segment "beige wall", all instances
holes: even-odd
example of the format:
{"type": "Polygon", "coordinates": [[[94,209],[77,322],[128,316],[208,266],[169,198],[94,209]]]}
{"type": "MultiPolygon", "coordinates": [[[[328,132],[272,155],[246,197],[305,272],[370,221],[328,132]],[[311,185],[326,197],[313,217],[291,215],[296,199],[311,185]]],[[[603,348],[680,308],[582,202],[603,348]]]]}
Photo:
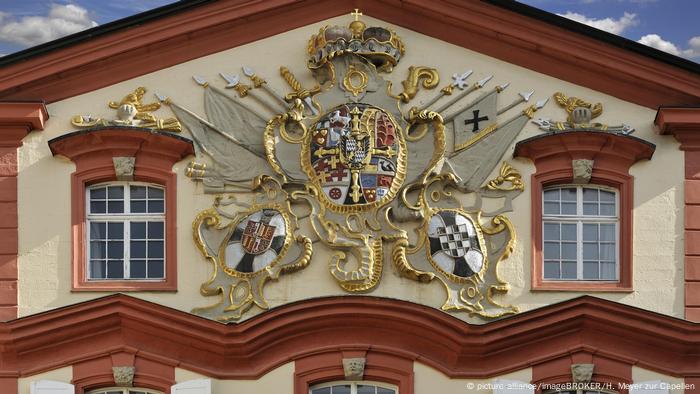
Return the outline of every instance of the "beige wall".
{"type": "Polygon", "coordinates": [[[499,376],[487,379],[451,379],[440,372],[428,366],[418,363],[414,363],[414,393],[466,393],[489,394],[493,393],[494,384],[497,384],[496,380],[500,379],[523,382],[529,384],[532,379],[532,371],[530,368],[499,376]]]}
{"type": "MultiPolygon", "coordinates": [[[[290,362],[279,367],[269,372],[257,380],[224,380],[212,379],[212,394],[234,393],[237,394],[265,394],[294,393],[294,363],[290,362]]],[[[188,380],[201,379],[205,379],[209,377],[185,369],[175,368],[175,379],[178,384],[188,380]]]]}
{"type": "MultiPolygon", "coordinates": [[[[46,130],[29,135],[19,153],[19,315],[24,316],[98,297],[105,293],[71,293],[70,176],[75,166],[66,159],[52,157],[47,145],[48,140],[74,130],[69,119],[79,113],[111,118],[114,112],[105,105],[109,100],[118,100],[138,86],[148,87],[147,99],[151,100],[154,90],[170,96],[179,103],[203,115],[202,91],[190,78],[195,74],[204,76],[217,86],[224,87],[218,72],[240,73],[239,66],[245,64],[253,67],[279,91],[288,91],[277,74],[280,65],[288,66],[307,87],[313,82],[305,67],[305,48],[308,38],[324,24],[348,23],[349,17],[340,17],[182,64],[49,105],[50,118],[46,130]]],[[[629,294],[602,293],[598,296],[677,317],[683,316],[682,230],[683,158],[673,138],[656,136],[651,126],[656,111],[565,82],[400,28],[393,26],[407,45],[407,54],[390,78],[396,91],[409,65],[425,65],[437,67],[445,84],[453,73],[473,69],[472,82],[494,73],[491,86],[511,81],[511,85],[501,96],[501,104],[509,103],[522,91],[535,89],[534,99],[549,97],[556,91],[603,103],[605,110],[599,121],[611,124],[628,123],[637,129],[635,135],[658,145],[653,161],[636,164],[631,171],[635,177],[634,292],[629,294]]],[[[202,187],[183,176],[188,159],[177,164],[173,169],[178,175],[178,293],[137,293],[133,295],[185,311],[210,303],[199,295],[199,285],[209,276],[208,265],[196,250],[192,241],[191,224],[196,214],[211,205],[212,197],[203,194],[202,187]]],[[[527,310],[581,295],[558,292],[534,293],[530,291],[530,197],[527,191],[514,201],[514,212],[509,215],[517,230],[518,244],[511,258],[501,265],[501,274],[513,287],[502,300],[527,310]]],[[[326,252],[319,245],[314,259],[308,268],[268,285],[265,292],[272,306],[312,297],[344,294],[328,274],[326,252]]],[[[371,295],[397,298],[437,307],[445,300],[441,283],[421,284],[399,277],[388,263],[381,283],[371,295]]],[[[512,148],[505,156],[522,174],[527,186],[534,168],[529,161],[511,158],[512,148]]],[[[551,101],[536,116],[562,120],[566,114],[551,101]]],[[[519,137],[523,139],[541,133],[535,124],[528,124],[519,137]]],[[[418,100],[428,100],[435,92],[419,94],[418,100]]],[[[161,117],[171,116],[166,107],[155,114],[161,117]]],[[[460,318],[477,323],[484,321],[458,314],[460,318]]],[[[368,24],[387,24],[367,17],[368,24]]],[[[252,309],[247,316],[260,312],[252,309]]]]}
{"type": "Polygon", "coordinates": [[[48,380],[66,383],[71,383],[73,376],[73,369],[71,365],[63,368],[53,370],[38,374],[20,378],[18,380],[18,394],[30,394],[30,388],[31,382],[43,380],[48,380]]]}
{"type": "Polygon", "coordinates": [[[632,377],[633,383],[638,383],[659,381],[669,385],[669,394],[683,394],[684,392],[691,393],[696,392],[693,390],[684,390],[684,379],[661,374],[653,371],[647,370],[633,365],[632,370],[632,377]]]}

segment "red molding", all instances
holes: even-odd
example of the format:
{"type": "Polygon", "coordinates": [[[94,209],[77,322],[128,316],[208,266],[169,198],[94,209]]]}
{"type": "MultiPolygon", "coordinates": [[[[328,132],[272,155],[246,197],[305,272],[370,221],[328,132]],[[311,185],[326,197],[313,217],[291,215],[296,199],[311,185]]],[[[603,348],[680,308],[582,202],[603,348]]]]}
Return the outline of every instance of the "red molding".
{"type": "Polygon", "coordinates": [[[17,267],[18,245],[18,220],[17,201],[18,197],[17,178],[18,167],[17,158],[17,150],[22,144],[22,139],[30,132],[34,130],[42,130],[48,115],[45,105],[41,102],[0,102],[0,320],[9,320],[17,317],[17,288],[18,272],[17,267]]]}
{"type": "Polygon", "coordinates": [[[543,392],[542,387],[546,387],[546,385],[560,385],[572,382],[572,377],[571,364],[594,364],[594,372],[591,378],[591,382],[598,383],[615,391],[620,394],[627,394],[628,390],[624,389],[625,385],[633,383],[632,378],[632,367],[633,363],[628,360],[622,361],[608,358],[604,355],[582,351],[572,352],[533,366],[532,375],[532,383],[538,387],[536,393],[540,394],[543,392]]]}
{"type": "Polygon", "coordinates": [[[131,366],[135,367],[134,386],[162,391],[166,394],[170,393],[170,388],[175,382],[175,364],[171,362],[139,353],[136,349],[127,348],[82,360],[73,365],[73,383],[76,389],[76,394],[84,394],[91,390],[115,385],[112,367],[131,366]]]}
{"type": "Polygon", "coordinates": [[[136,356],[159,360],[160,364],[176,366],[219,379],[256,379],[280,365],[324,353],[330,354],[367,349],[368,354],[383,354],[399,360],[414,360],[432,367],[452,378],[487,378],[533,366],[570,354],[585,353],[675,376],[700,376],[700,325],[609,301],[587,296],[556,304],[483,325],[471,325],[436,309],[402,301],[362,296],[351,296],[314,299],[282,306],[235,325],[226,325],[121,294],[110,296],[0,324],[0,376],[25,376],[137,348],[136,356]]]}
{"type": "Polygon", "coordinates": [[[665,104],[700,104],[700,76],[664,63],[514,12],[478,1],[433,0],[428,2],[420,0],[358,0],[348,2],[339,0],[286,0],[258,1],[228,0],[203,5],[193,9],[99,37],[3,67],[0,71],[0,99],[33,99],[38,97],[53,102],[97,89],[190,60],[235,47],[332,17],[348,13],[354,8],[361,8],[365,14],[536,71],[652,108],[665,104]]]}
{"type": "Polygon", "coordinates": [[[140,129],[110,127],[68,134],[49,141],[49,147],[54,155],[62,155],[76,163],[76,171],[71,175],[72,261],[72,291],[139,291],[150,290],[177,291],[177,176],[172,171],[173,164],[194,153],[192,143],[186,139],[170,134],[140,129]],[[165,281],[160,282],[140,281],[87,281],[86,265],[85,190],[88,185],[116,179],[112,158],[121,156],[135,157],[134,180],[156,183],[165,186],[166,256],[165,281]]]}
{"type": "Polygon", "coordinates": [[[568,291],[584,291],[629,292],[633,291],[633,231],[634,185],[633,178],[629,173],[629,168],[639,160],[651,158],[655,149],[654,145],[633,137],[604,132],[586,131],[576,131],[541,135],[520,142],[516,145],[514,157],[525,157],[531,159],[537,168],[531,179],[531,206],[532,214],[531,227],[532,249],[531,268],[531,290],[568,291]],[[619,193],[620,261],[619,282],[580,281],[547,281],[543,280],[542,231],[542,195],[544,187],[550,185],[571,183],[573,179],[572,162],[576,159],[588,159],[594,161],[591,183],[615,187],[619,193]]]}
{"type": "Polygon", "coordinates": [[[692,321],[700,322],[700,108],[680,107],[663,107],[658,110],[655,120],[658,133],[662,135],[673,135],[680,144],[679,149],[684,150],[685,170],[684,197],[685,205],[684,209],[685,279],[684,291],[685,295],[685,318],[692,321]]]}

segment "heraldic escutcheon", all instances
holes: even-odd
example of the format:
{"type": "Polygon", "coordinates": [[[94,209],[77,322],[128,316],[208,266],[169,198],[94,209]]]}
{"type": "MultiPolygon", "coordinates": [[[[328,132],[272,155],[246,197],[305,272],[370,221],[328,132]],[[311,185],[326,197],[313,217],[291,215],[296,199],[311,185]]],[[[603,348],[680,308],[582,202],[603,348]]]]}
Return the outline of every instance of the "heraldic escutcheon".
{"type": "Polygon", "coordinates": [[[192,78],[203,89],[205,116],[199,115],[165,96],[156,94],[162,103],[168,105],[194,141],[198,158],[188,166],[186,175],[203,184],[204,191],[215,196],[213,206],[199,214],[193,225],[195,243],[214,268],[211,278],[201,285],[201,294],[216,300],[210,305],[194,309],[194,313],[224,322],[239,320],[251,307],[270,308],[262,290],[266,283],[314,264],[327,264],[330,276],[345,293],[370,292],[379,285],[388,260],[397,274],[419,282],[441,281],[447,295],[441,309],[489,319],[519,312],[517,307],[504,302],[510,285],[499,277],[497,266],[507,259],[515,244],[515,232],[507,216],[512,202],[524,189],[519,173],[501,158],[527,122],[547,100],[528,105],[532,92],[519,92],[514,102],[499,107],[498,98],[509,83],[486,88],[493,77],[486,75],[470,84],[472,69],[456,75],[429,99],[415,100],[417,93],[437,89],[441,79],[436,68],[410,65],[400,93],[381,74],[391,74],[405,53],[404,43],[394,31],[383,27],[367,27],[356,10],[349,26],[325,26],[309,39],[307,66],[318,84],[305,88],[287,67],[280,67],[280,76],[290,89],[286,94],[278,92],[250,67],[242,66],[245,81],[237,74],[221,73],[220,87],[200,75],[192,78]],[[484,210],[486,200],[502,202],[496,209],[484,210]],[[499,176],[486,180],[500,164],[499,176]]]}

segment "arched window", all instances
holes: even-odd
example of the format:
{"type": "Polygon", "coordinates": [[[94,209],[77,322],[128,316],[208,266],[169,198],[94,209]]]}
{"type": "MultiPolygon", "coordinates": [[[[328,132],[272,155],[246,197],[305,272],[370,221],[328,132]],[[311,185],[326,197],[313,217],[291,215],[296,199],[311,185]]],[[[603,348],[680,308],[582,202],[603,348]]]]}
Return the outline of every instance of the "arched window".
{"type": "Polygon", "coordinates": [[[87,277],[88,281],[111,280],[165,280],[165,246],[165,189],[159,185],[136,182],[111,182],[89,186],[86,191],[86,222],[88,242],[87,247],[87,277]]]}
{"type": "Polygon", "coordinates": [[[337,381],[335,382],[325,383],[312,386],[309,390],[309,394],[398,394],[398,388],[395,386],[377,382],[365,381],[352,382],[348,381],[337,381]]]}
{"type": "Polygon", "coordinates": [[[87,392],[86,394],[163,394],[159,391],[156,391],[148,389],[136,388],[106,388],[104,389],[100,389],[87,392]]]}
{"type": "Polygon", "coordinates": [[[619,232],[618,193],[615,188],[593,185],[557,185],[544,188],[542,199],[543,268],[542,272],[542,280],[615,281],[619,280],[619,232]]]}

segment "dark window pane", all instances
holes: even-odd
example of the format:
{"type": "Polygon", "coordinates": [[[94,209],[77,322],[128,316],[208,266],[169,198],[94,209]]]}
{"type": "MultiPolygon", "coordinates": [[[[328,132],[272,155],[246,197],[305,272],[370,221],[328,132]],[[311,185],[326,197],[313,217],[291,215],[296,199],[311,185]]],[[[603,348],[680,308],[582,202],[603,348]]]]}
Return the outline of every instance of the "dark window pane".
{"type": "Polygon", "coordinates": [[[162,189],[153,187],[148,187],[148,198],[151,199],[163,199],[164,194],[162,189]]]}
{"type": "Polygon", "coordinates": [[[148,262],[148,278],[163,278],[164,276],[164,264],[163,260],[153,260],[148,262]]]}
{"type": "Polygon", "coordinates": [[[544,278],[547,279],[559,279],[560,277],[560,266],[558,261],[545,261],[544,264],[544,278]]]}
{"type": "Polygon", "coordinates": [[[389,389],[385,388],[377,387],[377,394],[395,394],[395,392],[393,389],[389,389]]]}
{"type": "Polygon", "coordinates": [[[606,202],[614,202],[615,200],[615,193],[601,190],[600,193],[600,200],[606,202]]]}
{"type": "Polygon", "coordinates": [[[105,278],[106,274],[106,265],[105,267],[106,262],[103,260],[90,260],[90,278],[95,279],[101,279],[105,278]]]}
{"type": "Polygon", "coordinates": [[[131,241],[130,248],[131,246],[130,254],[132,258],[146,258],[146,241],[131,241]]]}
{"type": "Polygon", "coordinates": [[[570,202],[563,202],[561,208],[561,214],[566,215],[576,215],[576,203],[574,202],[568,203],[570,202]]]}
{"type": "Polygon", "coordinates": [[[106,195],[106,191],[104,187],[100,187],[102,188],[94,188],[90,190],[90,198],[93,199],[105,199],[106,195]]]}
{"type": "Polygon", "coordinates": [[[111,186],[109,187],[108,188],[108,197],[110,200],[117,199],[123,199],[124,197],[124,191],[122,186],[111,186]]]}
{"type": "Polygon", "coordinates": [[[544,200],[547,201],[559,201],[560,196],[559,193],[559,189],[555,189],[553,190],[548,190],[544,191],[544,200]]]}
{"type": "Polygon", "coordinates": [[[563,261],[562,264],[562,279],[576,279],[577,275],[576,270],[576,261],[563,261]]]}
{"type": "Polygon", "coordinates": [[[544,205],[544,214],[547,215],[556,215],[560,214],[559,206],[559,202],[545,202],[544,205]]]}
{"type": "Polygon", "coordinates": [[[559,259],[560,257],[560,247],[558,242],[545,242],[544,245],[544,258],[547,259],[559,259]]]}
{"type": "Polygon", "coordinates": [[[576,197],[577,191],[576,193],[576,188],[563,188],[565,189],[561,189],[561,197],[562,201],[570,201],[574,202],[576,201],[576,197]]]}
{"type": "Polygon", "coordinates": [[[154,200],[148,202],[148,212],[151,213],[163,213],[164,211],[164,201],[160,200],[154,200]]]}
{"type": "Polygon", "coordinates": [[[132,186],[130,187],[131,199],[146,199],[147,195],[146,194],[146,186],[132,186]]]}
{"type": "Polygon", "coordinates": [[[148,225],[148,238],[151,239],[163,239],[163,235],[164,235],[163,229],[164,223],[162,222],[149,222],[148,225]]]}
{"type": "Polygon", "coordinates": [[[331,388],[329,387],[325,387],[323,388],[313,389],[312,392],[312,394],[330,394],[331,392],[331,388]]]}
{"type": "Polygon", "coordinates": [[[332,387],[332,394],[350,394],[351,392],[351,386],[349,385],[337,385],[332,387]]]}
{"type": "Polygon", "coordinates": [[[106,239],[106,223],[104,222],[90,222],[90,239],[106,239]]]}
{"type": "Polygon", "coordinates": [[[616,260],[615,245],[613,244],[601,244],[600,247],[600,255],[601,260],[611,261],[615,261],[616,260]]]}
{"type": "Polygon", "coordinates": [[[577,245],[574,243],[562,243],[561,246],[561,253],[562,259],[572,260],[576,260],[577,258],[577,245]]]}
{"type": "Polygon", "coordinates": [[[106,242],[102,241],[91,241],[90,244],[90,258],[93,259],[102,259],[106,258],[106,242]]]}
{"type": "Polygon", "coordinates": [[[583,201],[596,202],[598,201],[598,190],[596,189],[584,188],[583,191],[583,201]]]}
{"type": "Polygon", "coordinates": [[[119,279],[124,278],[124,267],[123,260],[108,260],[107,265],[107,277],[111,279],[119,279]]]}
{"type": "Polygon", "coordinates": [[[598,203],[584,203],[583,206],[583,214],[586,215],[598,215],[599,213],[598,207],[598,203]]]}
{"type": "Polygon", "coordinates": [[[614,263],[602,262],[601,265],[600,269],[601,279],[608,280],[615,280],[617,276],[616,271],[616,264],[614,263]]]}
{"type": "Polygon", "coordinates": [[[163,241],[149,241],[148,244],[148,258],[163,258],[163,253],[164,245],[163,241]]]}
{"type": "Polygon", "coordinates": [[[598,262],[596,261],[584,261],[583,264],[583,279],[599,279],[598,266],[598,262]]]}
{"type": "Polygon", "coordinates": [[[146,239],[146,222],[131,222],[131,226],[130,230],[131,232],[131,236],[130,234],[131,239],[146,239]]]}
{"type": "Polygon", "coordinates": [[[108,238],[111,239],[123,239],[124,237],[124,231],[123,233],[124,223],[122,222],[109,222],[108,225],[108,238]]]}
{"type": "Polygon", "coordinates": [[[600,215],[605,216],[615,216],[615,205],[613,204],[607,204],[603,203],[600,207],[600,215]]]}
{"type": "Polygon", "coordinates": [[[584,222],[583,227],[583,241],[597,241],[598,239],[598,224],[585,224],[584,222]]]}
{"type": "Polygon", "coordinates": [[[106,213],[106,203],[103,201],[92,201],[90,204],[90,212],[93,213],[97,214],[102,213],[106,213]]]}
{"type": "Polygon", "coordinates": [[[146,202],[145,200],[141,201],[133,201],[132,199],[131,204],[131,212],[134,213],[146,213],[146,202]]]}
{"type": "Polygon", "coordinates": [[[576,229],[576,224],[562,224],[562,229],[561,227],[562,233],[562,240],[568,240],[573,241],[577,240],[576,229]]]}
{"type": "Polygon", "coordinates": [[[560,238],[560,230],[559,226],[561,226],[557,223],[545,223],[544,226],[544,240],[559,240],[560,238]]]}
{"type": "Polygon", "coordinates": [[[141,279],[146,278],[146,260],[133,260],[133,258],[130,262],[130,278],[135,279],[141,279]]]}
{"type": "Polygon", "coordinates": [[[124,211],[124,205],[123,201],[109,201],[108,204],[108,213],[123,213],[124,211]]]}
{"type": "Polygon", "coordinates": [[[596,243],[584,243],[583,246],[583,259],[592,260],[597,260],[598,258],[598,244],[596,243]]]}
{"type": "Polygon", "coordinates": [[[122,259],[123,257],[123,241],[109,241],[108,244],[108,258],[113,259],[122,259]]]}
{"type": "Polygon", "coordinates": [[[615,234],[615,225],[613,224],[601,224],[600,227],[600,232],[601,238],[599,238],[603,241],[610,241],[614,242],[616,237],[615,234]]]}
{"type": "Polygon", "coordinates": [[[359,385],[358,383],[357,388],[357,394],[375,394],[375,386],[365,385],[359,385]]]}

